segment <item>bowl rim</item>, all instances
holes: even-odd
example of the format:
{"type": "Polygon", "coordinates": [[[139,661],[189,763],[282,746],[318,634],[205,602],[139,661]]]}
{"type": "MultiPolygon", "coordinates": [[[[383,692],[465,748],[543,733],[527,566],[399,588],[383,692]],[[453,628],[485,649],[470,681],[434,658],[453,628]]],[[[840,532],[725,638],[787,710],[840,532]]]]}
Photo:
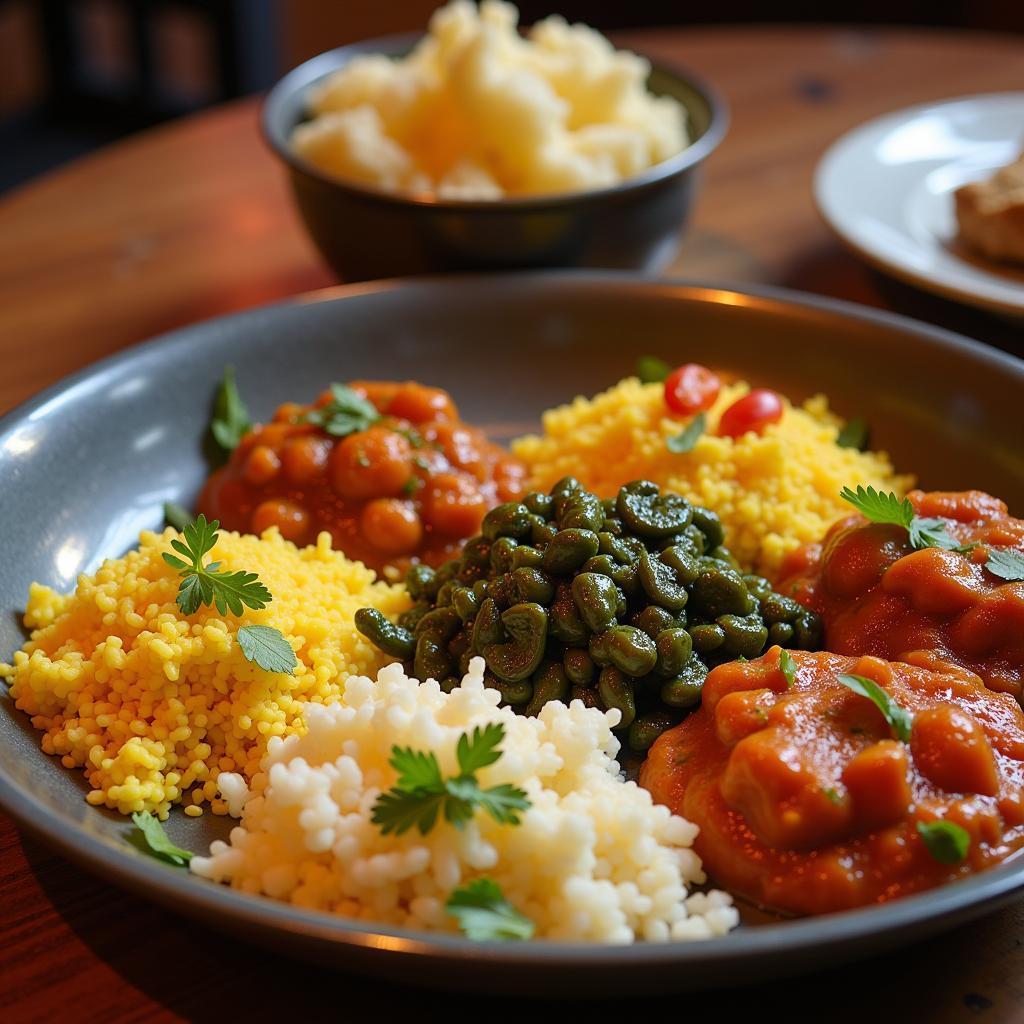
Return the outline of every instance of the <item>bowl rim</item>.
{"type": "Polygon", "coordinates": [[[673,62],[656,61],[637,51],[631,51],[649,61],[650,71],[676,80],[695,92],[706,104],[710,115],[707,129],[695,140],[679,152],[631,177],[611,186],[535,196],[515,196],[496,199],[445,199],[395,191],[369,184],[345,180],[326,173],[294,152],[281,122],[281,112],[284,102],[341,67],[353,57],[374,54],[399,57],[426,36],[423,31],[380,36],[330,49],[308,59],[290,70],[275,83],[262,101],[259,115],[262,137],[272,152],[294,172],[301,173],[323,185],[378,202],[402,207],[454,212],[517,213],[540,211],[613,199],[669,179],[703,162],[721,143],[730,125],[730,110],[722,94],[705,80],[673,62]]]}
{"type": "MultiPolygon", "coordinates": [[[[781,944],[797,951],[810,944],[845,950],[873,939],[881,950],[937,919],[960,920],[1011,899],[1024,888],[1024,857],[1018,856],[989,870],[945,886],[883,904],[832,914],[773,923],[700,942],[638,943],[627,947],[580,942],[478,943],[458,935],[429,932],[332,915],[242,893],[138,855],[104,837],[78,828],[70,833],[62,816],[23,791],[0,769],[0,806],[21,826],[70,859],[154,901],[228,929],[281,932],[311,944],[352,952],[378,950],[433,968],[473,965],[503,971],[533,970],[548,975],[569,968],[659,969],[672,965],[699,976],[702,969],[721,968],[723,956],[731,968],[752,968],[781,944]]],[[[428,289],[440,284],[456,289],[487,278],[514,294],[538,288],[613,288],[683,300],[733,305],[742,296],[755,308],[780,313],[793,306],[825,321],[837,318],[908,333],[964,357],[1011,373],[1024,385],[1024,360],[938,326],[840,300],[771,286],[721,283],[623,272],[570,270],[553,272],[426,276],[336,286],[298,295],[282,301],[183,326],[113,354],[66,377],[16,407],[0,419],[0,443],[27,418],[35,416],[80,387],[166,349],[187,349],[198,326],[228,320],[251,322],[270,310],[325,303],[415,286],[428,289]]],[[[432,983],[440,987],[464,987],[439,978],[432,983]]],[[[681,974],[675,988],[691,987],[681,974]]],[[[13,712],[4,685],[2,702],[13,712]]]]}

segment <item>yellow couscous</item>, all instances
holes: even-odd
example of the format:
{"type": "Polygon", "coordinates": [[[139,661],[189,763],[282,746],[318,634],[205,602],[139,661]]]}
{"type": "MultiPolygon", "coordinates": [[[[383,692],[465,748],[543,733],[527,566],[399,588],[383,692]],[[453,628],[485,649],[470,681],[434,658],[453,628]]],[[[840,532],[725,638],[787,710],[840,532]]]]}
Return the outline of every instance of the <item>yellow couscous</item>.
{"type": "Polygon", "coordinates": [[[87,800],[127,813],[148,810],[165,817],[171,804],[186,803],[185,813],[196,816],[207,802],[220,814],[227,808],[217,797],[217,776],[232,771],[250,779],[257,771],[269,738],[304,731],[303,707],[307,702],[327,704],[340,698],[349,675],[373,673],[388,660],[359,635],[352,623],[355,610],[369,605],[392,617],[409,606],[405,589],[375,581],[375,573],[331,548],[329,534],[321,534],[316,545],[300,550],[271,529],[261,537],[222,532],[211,556],[228,568],[256,572],[274,597],[267,608],[237,617],[205,606],[185,617],[175,603],[180,577],[162,559],[176,533],[142,533],[139,548],[118,559],[106,560],[95,574],[81,576],[74,594],[65,596],[38,584],[32,585],[24,623],[33,630],[29,641],[0,672],[9,681],[13,701],[43,733],[43,751],[60,757],[65,766],[82,768],[92,789],[87,800]],[[270,624],[284,634],[298,658],[294,675],[268,673],[244,658],[235,634],[241,625],[270,624]]]}
{"type": "Polygon", "coordinates": [[[673,416],[665,405],[662,386],[628,378],[592,399],[581,398],[543,414],[543,435],[523,437],[513,444],[513,453],[528,464],[531,486],[546,490],[567,474],[603,496],[614,495],[623,483],[646,478],[718,513],[726,530],[726,544],[744,566],[772,576],[787,553],[801,544],[819,540],[834,521],[851,510],[838,496],[844,486],[870,485],[903,493],[913,485],[913,477],[896,475],[887,454],[839,447],[835,441],[842,421],[830,412],[826,397],[818,395],[797,408],[784,401],[783,418],[759,434],[748,433],[736,439],[714,435],[722,412],[750,389],[742,382],[724,386],[707,416],[707,429],[688,453],[674,453],[666,447],[666,439],[681,432],[687,421],[673,416]]]}

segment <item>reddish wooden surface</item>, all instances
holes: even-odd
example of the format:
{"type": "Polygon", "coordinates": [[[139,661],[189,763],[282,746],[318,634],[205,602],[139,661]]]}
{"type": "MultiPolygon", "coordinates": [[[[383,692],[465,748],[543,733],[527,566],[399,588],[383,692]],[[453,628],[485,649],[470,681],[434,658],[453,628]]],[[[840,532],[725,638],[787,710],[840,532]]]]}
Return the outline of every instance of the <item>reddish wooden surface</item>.
{"type": "MultiPolygon", "coordinates": [[[[172,327],[332,283],[292,213],[282,174],[257,137],[255,102],[245,101],[129,140],[48,176],[0,201],[0,411],[93,359],[172,327]]],[[[934,32],[764,29],[648,32],[629,37],[628,42],[658,57],[687,65],[719,86],[733,108],[730,134],[707,168],[704,192],[674,271],[684,276],[780,284],[906,312],[1023,353],[1022,328],[912,291],[872,273],[833,239],[814,211],[809,188],[815,162],[831,140],[864,119],[908,104],[971,93],[1018,89],[1024,84],[1024,44],[1012,38],[934,32]]],[[[416,993],[293,963],[166,913],[85,875],[19,834],[10,820],[0,814],[0,1020],[131,1021],[266,1019],[290,1012],[306,1019],[337,1018],[350,1012],[433,1019],[493,1012],[493,1001],[416,993]]],[[[693,1000],[685,1010],[703,1016],[750,1012],[812,1020],[1018,1021],[1024,1019],[1024,906],[1020,904],[896,955],[804,979],[693,1000]]],[[[633,1004],[573,1006],[576,1013],[681,1013],[675,1000],[639,1007],[633,1004]]]]}

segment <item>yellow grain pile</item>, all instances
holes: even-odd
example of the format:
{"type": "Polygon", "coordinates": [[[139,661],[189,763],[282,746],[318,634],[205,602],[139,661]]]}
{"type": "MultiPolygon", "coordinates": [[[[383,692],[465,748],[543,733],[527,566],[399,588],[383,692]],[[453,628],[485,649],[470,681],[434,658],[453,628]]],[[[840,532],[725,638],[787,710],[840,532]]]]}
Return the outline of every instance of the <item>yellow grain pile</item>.
{"type": "Polygon", "coordinates": [[[830,412],[825,396],[815,396],[799,408],[786,403],[782,419],[759,435],[749,433],[737,439],[715,436],[721,412],[750,389],[746,383],[727,384],[707,416],[707,429],[689,453],[671,453],[665,439],[679,433],[690,420],[669,414],[660,384],[642,384],[635,378],[628,378],[592,399],[581,398],[543,414],[543,436],[527,436],[514,442],[512,451],[529,465],[531,486],[545,490],[567,474],[603,496],[612,496],[623,483],[646,478],[720,514],[726,530],[726,543],[744,566],[772,576],[786,554],[803,543],[818,540],[832,522],[852,510],[838,495],[843,486],[869,485],[902,493],[913,485],[913,477],[895,475],[888,455],[838,447],[836,440],[842,421],[830,412]]]}
{"type": "Polygon", "coordinates": [[[0,672],[8,680],[15,703],[43,733],[43,750],[60,757],[65,766],[82,768],[92,788],[88,800],[126,813],[151,809],[164,818],[171,804],[183,802],[187,813],[197,815],[207,801],[218,814],[227,809],[216,796],[219,772],[238,772],[250,779],[256,772],[270,737],[305,731],[301,713],[305,702],[330,703],[340,698],[349,675],[374,674],[387,660],[355,631],[352,620],[357,608],[370,605],[391,616],[409,606],[405,589],[376,581],[372,571],[332,550],[325,532],[314,546],[299,550],[273,530],[259,537],[222,532],[207,560],[257,573],[274,597],[267,608],[236,617],[205,606],[186,618],[174,603],[180,577],[161,559],[175,533],[142,533],[139,550],[105,562],[93,576],[81,576],[74,594],[64,596],[36,583],[31,586],[25,620],[32,638],[0,672]],[[270,625],[284,633],[299,659],[294,675],[267,673],[244,658],[235,636],[240,625],[270,625]]]}

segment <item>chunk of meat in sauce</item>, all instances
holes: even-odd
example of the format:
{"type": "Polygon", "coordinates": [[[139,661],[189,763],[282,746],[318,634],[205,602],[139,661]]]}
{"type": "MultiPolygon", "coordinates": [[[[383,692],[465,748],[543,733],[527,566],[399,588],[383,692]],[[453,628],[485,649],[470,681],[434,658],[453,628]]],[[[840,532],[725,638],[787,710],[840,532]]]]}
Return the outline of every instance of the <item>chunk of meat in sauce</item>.
{"type": "Polygon", "coordinates": [[[755,661],[727,663],[712,670],[704,684],[702,707],[654,743],[639,778],[655,799],[700,827],[695,846],[713,880],[770,908],[802,914],[830,912],[883,901],[936,886],[995,865],[1024,847],[1024,713],[1010,696],[989,691],[975,674],[925,657],[922,665],[890,663],[874,657],[850,658],[827,653],[790,652],[797,670],[791,687],[781,671],[779,647],[755,661]],[[875,704],[837,681],[844,672],[870,677],[913,716],[909,744],[898,740],[875,704]],[[971,840],[965,861],[947,866],[933,857],[915,826],[943,819],[965,828],[971,840]]]}
{"type": "Polygon", "coordinates": [[[257,533],[275,525],[284,537],[299,544],[311,543],[322,529],[330,532],[334,546],[378,571],[389,570],[394,576],[418,560],[435,566],[457,553],[463,542],[478,531],[484,515],[492,506],[521,496],[526,468],[478,429],[461,422],[451,397],[443,390],[411,382],[356,381],[349,387],[374,405],[382,417],[365,429],[339,437],[308,421],[309,413],[326,408],[333,398],[327,391],[310,407],[288,402],[279,407],[271,424],[258,425],[246,434],[226,465],[209,477],[197,507],[228,529],[257,533]]]}
{"type": "Polygon", "coordinates": [[[1024,687],[1024,581],[1007,581],[987,570],[986,563],[992,549],[1010,549],[1024,554],[1024,521],[1009,516],[1004,502],[978,491],[949,493],[912,491],[908,496],[919,516],[941,518],[948,533],[962,546],[978,545],[968,553],[932,548],[913,550],[902,527],[868,523],[858,515],[836,522],[822,542],[795,553],[783,567],[779,589],[819,613],[825,625],[824,648],[840,654],[869,654],[902,661],[915,652],[929,652],[978,674],[990,688],[1022,698],[1024,687]]]}

